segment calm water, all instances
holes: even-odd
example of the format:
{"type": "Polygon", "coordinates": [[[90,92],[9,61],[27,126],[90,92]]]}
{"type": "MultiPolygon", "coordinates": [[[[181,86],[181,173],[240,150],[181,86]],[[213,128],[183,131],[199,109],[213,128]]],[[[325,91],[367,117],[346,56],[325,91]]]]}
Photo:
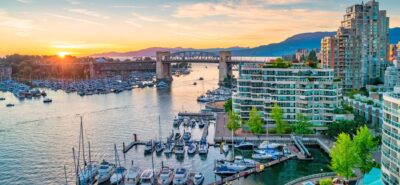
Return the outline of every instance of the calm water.
{"type": "MultiPolygon", "coordinates": [[[[72,147],[77,148],[79,133],[79,115],[83,115],[84,124],[85,140],[91,142],[92,160],[100,161],[104,158],[110,161],[114,161],[113,143],[117,144],[122,164],[128,167],[132,160],[143,169],[151,168],[151,156],[143,156],[143,147],[134,148],[125,155],[120,152],[123,142],[131,141],[133,133],[137,133],[140,140],[158,139],[158,116],[161,115],[162,138],[167,137],[172,128],[172,119],[180,111],[199,111],[202,106],[196,102],[196,98],[208,90],[217,88],[218,74],[217,65],[194,65],[193,71],[190,75],[175,78],[171,89],[159,90],[154,88],[136,89],[118,94],[97,95],[82,97],[75,94],[67,94],[61,91],[48,91],[48,97],[53,98],[53,103],[46,105],[40,100],[31,100],[19,101],[10,94],[0,92],[0,96],[4,96],[7,100],[0,103],[0,184],[14,185],[37,184],[65,184],[63,165],[67,166],[68,181],[73,182],[73,170],[72,147]],[[5,104],[10,102],[14,103],[16,107],[6,108],[5,104]],[[204,77],[205,81],[198,81],[199,76],[204,77]],[[194,81],[198,82],[197,86],[192,85],[194,81]]],[[[311,152],[322,157],[312,163],[293,160],[268,170],[261,175],[247,178],[239,184],[281,184],[300,175],[314,173],[325,167],[328,160],[318,149],[311,152]]],[[[190,157],[185,155],[184,159],[177,159],[174,155],[168,159],[163,155],[154,158],[156,169],[161,165],[161,160],[166,165],[173,167],[187,167],[196,172],[200,171],[206,174],[206,182],[212,182],[215,178],[212,172],[214,160],[223,158],[218,149],[211,149],[206,158],[201,158],[197,155],[190,157]]],[[[201,137],[201,131],[198,127],[192,130],[194,139],[201,137]]],[[[210,141],[215,126],[210,125],[210,141]]]]}

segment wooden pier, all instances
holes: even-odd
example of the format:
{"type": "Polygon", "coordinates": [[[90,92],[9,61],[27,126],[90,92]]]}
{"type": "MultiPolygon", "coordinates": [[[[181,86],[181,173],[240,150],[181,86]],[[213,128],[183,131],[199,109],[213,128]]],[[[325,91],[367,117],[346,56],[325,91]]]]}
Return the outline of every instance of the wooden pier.
{"type": "Polygon", "coordinates": [[[265,163],[261,163],[257,164],[255,168],[252,168],[238,173],[234,175],[223,178],[222,179],[215,182],[208,184],[211,185],[221,185],[226,183],[232,181],[236,180],[242,177],[246,177],[250,175],[262,172],[267,168],[275,165],[286,161],[291,159],[297,155],[290,155],[265,163]]]}
{"type": "Polygon", "coordinates": [[[134,138],[135,139],[126,146],[124,141],[123,144],[123,150],[122,148],[123,153],[127,153],[132,147],[139,145],[144,145],[147,143],[139,141],[137,139],[137,134],[133,134],[134,138]]]}

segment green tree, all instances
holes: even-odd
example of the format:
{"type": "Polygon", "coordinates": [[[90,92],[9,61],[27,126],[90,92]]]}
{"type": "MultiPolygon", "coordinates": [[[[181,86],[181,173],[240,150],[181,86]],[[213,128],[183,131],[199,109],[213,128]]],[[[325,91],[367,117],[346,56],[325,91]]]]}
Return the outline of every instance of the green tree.
{"type": "Polygon", "coordinates": [[[318,60],[316,53],[314,50],[311,50],[307,58],[307,61],[310,62],[317,62],[318,60]]]}
{"type": "Polygon", "coordinates": [[[377,145],[376,141],[375,141],[374,137],[366,125],[365,125],[361,127],[360,127],[353,139],[355,150],[356,148],[356,153],[358,157],[359,163],[358,161],[358,166],[363,174],[364,174],[370,171],[374,166],[374,162],[372,156],[372,152],[376,149],[377,145]]]}
{"type": "Polygon", "coordinates": [[[228,98],[230,99],[226,100],[225,105],[224,103],[224,108],[225,112],[226,112],[230,113],[228,112],[232,111],[232,98],[228,98]]]}
{"type": "Polygon", "coordinates": [[[283,112],[282,110],[276,102],[272,110],[271,117],[275,122],[276,126],[276,132],[279,134],[284,134],[286,129],[286,125],[283,119],[283,112]]]}
{"type": "Polygon", "coordinates": [[[301,134],[299,135],[306,134],[311,134],[313,133],[313,129],[312,131],[311,127],[312,126],[309,122],[309,121],[308,117],[304,116],[304,115],[300,113],[296,115],[296,119],[297,119],[296,123],[292,126],[292,131],[296,134],[301,134]]]}
{"type": "Polygon", "coordinates": [[[319,180],[319,185],[333,185],[333,183],[331,178],[326,178],[319,180]]]}
{"type": "Polygon", "coordinates": [[[344,133],[340,133],[338,137],[335,144],[331,150],[330,154],[331,160],[330,168],[334,171],[340,176],[344,177],[348,179],[354,175],[353,170],[356,166],[358,161],[358,158],[356,153],[356,149],[349,135],[344,133]]]}
{"type": "Polygon", "coordinates": [[[252,108],[249,114],[249,119],[246,124],[250,127],[251,132],[255,134],[260,134],[264,132],[263,126],[262,119],[260,114],[255,107],[252,107],[252,108]]]}
{"type": "Polygon", "coordinates": [[[337,137],[339,133],[345,133],[350,135],[354,135],[356,133],[358,126],[359,128],[360,123],[356,121],[348,120],[339,120],[341,121],[337,121],[330,124],[328,124],[326,132],[325,132],[327,136],[333,139],[337,137]]]}
{"type": "Polygon", "coordinates": [[[239,116],[236,112],[232,111],[229,111],[228,115],[229,115],[227,127],[229,130],[234,132],[235,131],[241,127],[240,122],[241,121],[239,116]]]}

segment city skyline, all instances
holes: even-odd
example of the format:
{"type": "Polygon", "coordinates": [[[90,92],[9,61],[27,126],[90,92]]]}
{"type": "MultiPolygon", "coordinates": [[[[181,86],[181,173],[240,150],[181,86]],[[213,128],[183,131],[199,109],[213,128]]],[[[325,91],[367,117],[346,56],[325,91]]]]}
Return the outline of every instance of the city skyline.
{"type": "MultiPolygon", "coordinates": [[[[63,55],[68,54],[82,56],[102,52],[116,51],[121,52],[153,47],[181,47],[204,48],[227,47],[239,46],[244,47],[252,47],[281,41],[295,34],[306,32],[325,31],[336,31],[342,17],[343,9],[362,1],[344,1],[286,0],[252,1],[209,1],[205,2],[185,1],[112,1],[99,1],[95,3],[83,0],[64,0],[56,2],[45,0],[8,0],[0,3],[0,37],[3,43],[0,47],[0,56],[14,53],[29,54],[63,55]]],[[[400,17],[399,8],[394,7],[395,0],[380,2],[381,9],[386,9],[390,18],[390,27],[400,27],[400,17]]]]}

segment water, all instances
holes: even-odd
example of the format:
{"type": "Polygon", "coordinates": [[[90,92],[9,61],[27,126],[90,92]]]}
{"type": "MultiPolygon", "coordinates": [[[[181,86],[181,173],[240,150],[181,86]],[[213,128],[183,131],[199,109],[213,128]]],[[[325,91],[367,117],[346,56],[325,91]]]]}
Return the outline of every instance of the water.
{"type": "MultiPolygon", "coordinates": [[[[16,185],[35,184],[65,184],[63,165],[67,167],[68,180],[73,184],[73,170],[72,147],[77,148],[79,133],[80,115],[83,115],[85,141],[91,141],[92,160],[100,161],[104,158],[110,161],[114,161],[113,143],[117,144],[122,164],[129,168],[131,160],[143,169],[151,168],[151,156],[144,156],[142,147],[134,148],[125,155],[121,153],[122,143],[132,140],[132,134],[137,133],[140,140],[158,139],[158,116],[161,115],[161,123],[162,137],[166,138],[171,130],[173,117],[180,111],[200,111],[201,105],[196,102],[196,98],[208,90],[216,88],[218,80],[218,70],[216,65],[194,65],[193,72],[187,76],[175,77],[171,89],[158,90],[154,88],[136,89],[118,94],[97,95],[81,97],[75,94],[67,94],[61,91],[47,91],[49,97],[53,99],[53,104],[43,104],[41,100],[30,100],[20,101],[14,98],[12,94],[0,92],[0,97],[6,97],[6,101],[0,102],[0,184],[16,185]],[[5,103],[14,103],[16,107],[6,108],[5,103]],[[199,76],[204,77],[204,81],[198,81],[199,76]],[[197,81],[197,86],[192,85],[194,81],[197,81]]],[[[166,158],[164,154],[159,157],[154,155],[155,166],[158,170],[162,162],[171,167],[185,167],[190,168],[195,172],[201,171],[206,175],[206,183],[214,182],[215,177],[212,171],[214,160],[223,158],[218,149],[211,148],[206,159],[196,155],[190,158],[186,153],[184,159],[177,159],[174,154],[171,158],[166,158]]],[[[262,175],[248,178],[244,184],[261,183],[268,177],[274,179],[277,175],[269,174],[268,171],[262,175]]],[[[299,170],[311,173],[316,171],[308,168],[308,164],[294,160],[287,163],[299,170]]],[[[201,131],[198,127],[192,130],[194,139],[201,137],[201,131]]],[[[271,169],[273,173],[285,173],[286,168],[277,166],[278,168],[271,169]]],[[[291,170],[291,178],[304,173],[291,170]]],[[[325,166],[327,160],[311,163],[325,166]]],[[[282,178],[277,179],[270,184],[281,184],[282,178]]],[[[212,138],[214,128],[211,124],[209,140],[212,138]]]]}

